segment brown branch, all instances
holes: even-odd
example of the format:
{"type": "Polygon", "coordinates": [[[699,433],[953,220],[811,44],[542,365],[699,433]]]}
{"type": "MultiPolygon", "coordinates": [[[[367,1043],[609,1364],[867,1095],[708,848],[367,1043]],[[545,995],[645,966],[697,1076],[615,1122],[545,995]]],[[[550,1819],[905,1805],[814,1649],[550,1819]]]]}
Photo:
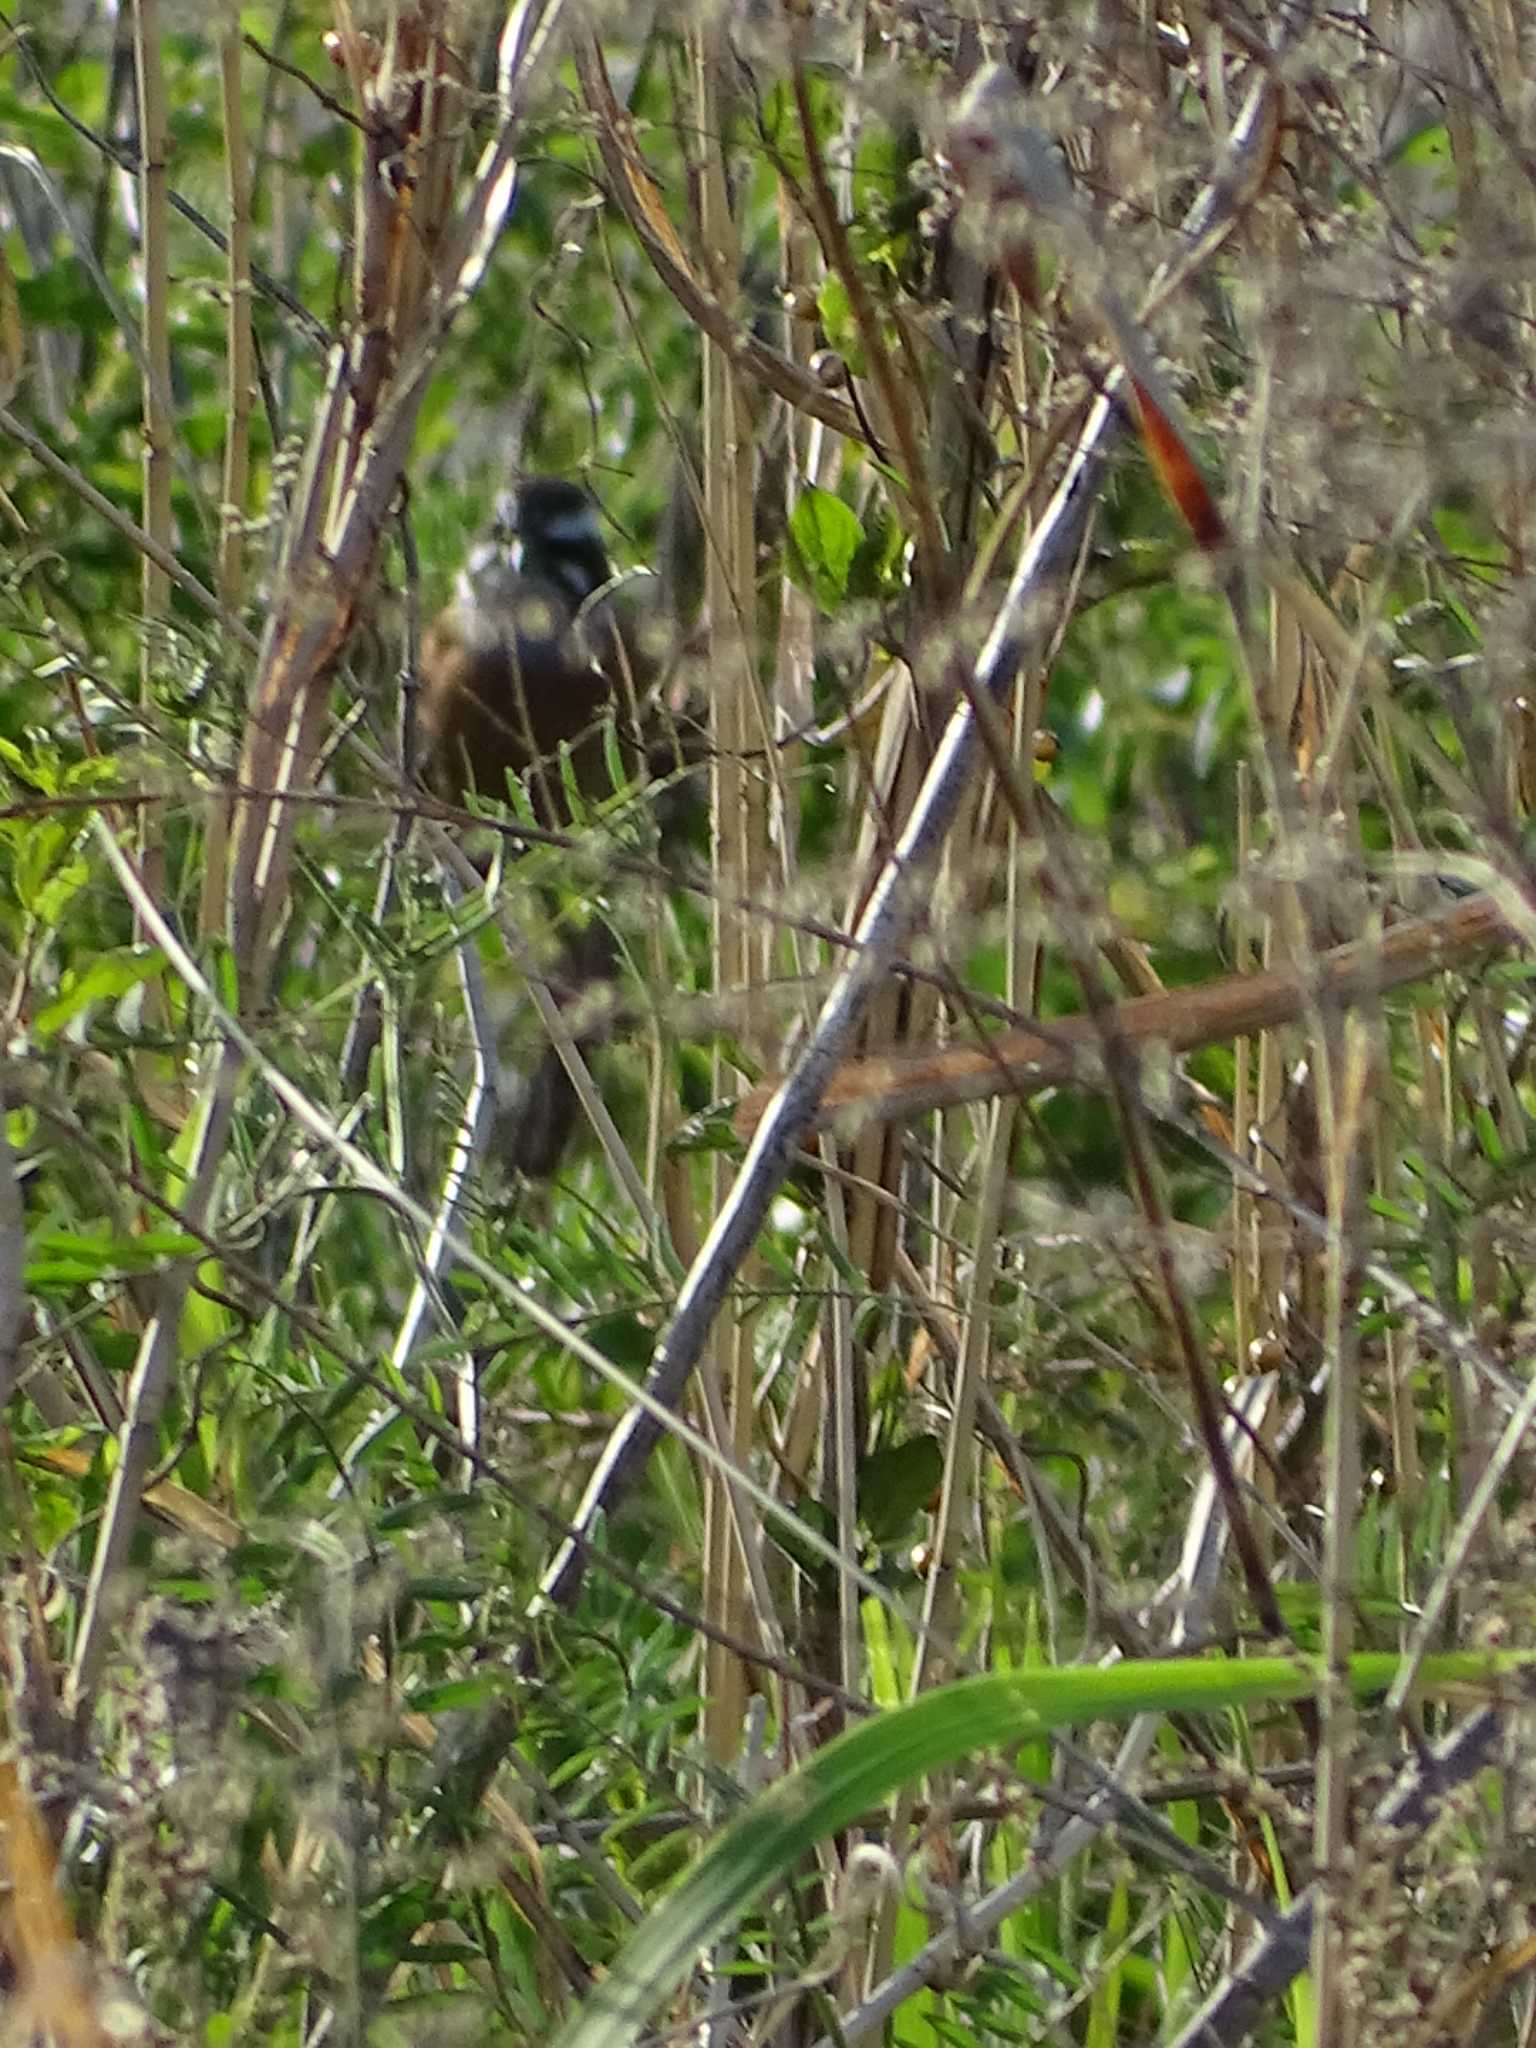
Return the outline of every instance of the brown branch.
{"type": "Polygon", "coordinates": [[[572,57],[583,96],[596,121],[596,139],[613,197],[660,279],[688,317],[710,341],[769,391],[857,444],[866,438],[855,409],[823,387],[809,371],[744,328],[698,279],[662,206],[655,182],[633,137],[633,124],[614,94],[598,42],[588,33],[573,37],[572,57]]]}
{"type": "Polygon", "coordinates": [[[905,475],[902,485],[915,517],[917,545],[927,600],[936,607],[946,597],[950,571],[918,432],[925,426],[922,392],[910,384],[903,388],[892,363],[873,302],[854,256],[827,175],[803,60],[809,22],[791,13],[791,83],[809,176],[803,197],[829,269],[842,282],[870,371],[882,399],[888,427],[898,446],[905,475]]]}
{"type": "MultiPolygon", "coordinates": [[[[1312,978],[1285,971],[1230,975],[1209,984],[1126,1001],[1111,1010],[1114,1030],[1130,1046],[1159,1046],[1175,1056],[1296,1021],[1311,1000],[1320,1000],[1343,1008],[1517,945],[1520,933],[1490,895],[1478,895],[1441,914],[1392,927],[1378,940],[1352,942],[1320,955],[1312,978]]],[[[938,1109],[987,1100],[1009,1090],[1025,1095],[1068,1082],[1104,1085],[1104,1029],[1092,1017],[1074,1016],[973,1044],[848,1062],[834,1075],[823,1096],[815,1128],[835,1125],[841,1133],[870,1122],[904,1122],[938,1109]]],[[[756,1087],[740,1104],[735,1121],[739,1136],[752,1134],[777,1084],[756,1087]]]]}
{"type": "Polygon", "coordinates": [[[347,341],[333,350],[328,385],[316,415],[255,681],[239,767],[242,782],[280,791],[277,802],[246,805],[238,815],[229,894],[231,938],[252,1008],[261,1004],[271,942],[285,908],[292,857],[293,808],[286,798],[303,791],[313,775],[327,709],[327,684],[372,575],[378,544],[404,471],[419,406],[456,316],[483,275],[515,190],[513,143],[521,125],[529,77],[546,52],[564,0],[535,0],[509,10],[501,41],[501,121],[461,206],[453,206],[453,170],[463,143],[461,68],[442,37],[443,0],[418,0],[396,19],[389,44],[380,47],[347,28],[335,45],[364,116],[364,173],[357,192],[355,306],[347,341]]]}

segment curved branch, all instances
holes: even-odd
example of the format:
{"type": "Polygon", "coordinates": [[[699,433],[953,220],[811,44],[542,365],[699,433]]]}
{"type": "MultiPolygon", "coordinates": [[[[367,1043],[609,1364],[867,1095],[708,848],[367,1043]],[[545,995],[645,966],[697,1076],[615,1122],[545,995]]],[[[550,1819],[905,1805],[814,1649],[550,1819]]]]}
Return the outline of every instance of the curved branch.
{"type": "MultiPolygon", "coordinates": [[[[1477,895],[1446,912],[1393,927],[1377,939],[1354,941],[1319,956],[1313,974],[1278,971],[1233,974],[1202,986],[1176,989],[1123,1002],[1102,1019],[1076,1015],[971,1044],[850,1062],[831,1077],[811,1129],[835,1125],[841,1134],[871,1122],[906,1122],[933,1111],[1013,1093],[1023,1095],[1071,1082],[1098,1084],[1104,1079],[1104,1041],[1111,1032],[1133,1046],[1159,1046],[1175,1056],[1293,1022],[1318,998],[1343,1008],[1518,944],[1518,928],[1491,895],[1477,895]]],[[[738,1134],[749,1137],[764,1116],[776,1084],[765,1083],[743,1099],[735,1118],[738,1134]]]]}
{"type": "Polygon", "coordinates": [[[573,61],[586,104],[596,120],[597,143],[613,197],[662,282],[700,332],[768,390],[850,440],[863,444],[867,438],[855,409],[823,387],[810,372],[744,328],[698,279],[658,198],[654,181],[633,139],[632,124],[613,91],[598,42],[589,31],[573,37],[573,61]]]}

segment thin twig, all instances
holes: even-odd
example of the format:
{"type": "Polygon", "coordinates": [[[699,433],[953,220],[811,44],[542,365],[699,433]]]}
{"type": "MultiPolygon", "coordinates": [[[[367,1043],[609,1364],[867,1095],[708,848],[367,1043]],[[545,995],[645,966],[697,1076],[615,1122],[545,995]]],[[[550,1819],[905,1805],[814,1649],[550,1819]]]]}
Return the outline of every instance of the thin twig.
{"type": "MultiPolygon", "coordinates": [[[[495,1026],[489,1012],[482,965],[473,941],[466,940],[455,953],[472,1051],[471,1076],[457,1127],[450,1141],[435,1213],[417,1260],[411,1290],[390,1351],[389,1371],[394,1377],[405,1378],[429,1310],[442,1304],[442,1277],[451,1243],[469,1193],[473,1171],[483,1155],[495,1112],[496,1086],[495,1026]]],[[[350,1443],[331,1491],[333,1499],[349,1489],[357,1467],[382,1429],[392,1422],[397,1411],[393,1400],[375,1409],[350,1443]]],[[[455,1363],[458,1429],[466,1443],[479,1442],[473,1362],[463,1346],[455,1363]]],[[[445,869],[444,879],[451,906],[462,885],[445,869]]]]}
{"type": "Polygon", "coordinates": [[[858,444],[866,438],[856,412],[792,359],[769,347],[733,316],[697,278],[657,198],[654,184],[633,139],[632,125],[615,98],[596,38],[581,33],[574,40],[573,57],[585,99],[597,120],[597,143],[609,176],[610,191],[659,276],[693,324],[721,351],[777,396],[858,444]]]}
{"type": "MultiPolygon", "coordinates": [[[[223,1003],[104,824],[96,820],[97,834],[122,888],[175,971],[206,1010],[227,1060],[219,1068],[239,1078],[239,1063],[228,1066],[232,1048],[272,1092],[302,1129],[347,1170],[357,1187],[383,1200],[424,1237],[433,1228],[434,1214],[390,1178],[367,1154],[340,1133],[333,1122],[263,1051],[255,1036],[223,1003]]],[[[506,1312],[528,1321],[654,1420],[712,1468],[720,1463],[720,1453],[682,1417],[660,1406],[656,1397],[487,1257],[453,1233],[445,1233],[445,1253],[483,1283],[506,1312]]],[[[797,1540],[831,1566],[841,1564],[836,1548],[743,1470],[733,1475],[746,1494],[775,1520],[793,1527],[797,1540]]],[[[858,1573],[861,1590],[885,1603],[891,1597],[869,1573],[858,1573]]],[[[224,1131],[209,1117],[209,1124],[222,1139],[224,1131]]],[[[199,1162],[208,1147],[195,1148],[199,1162]]],[[[188,1200],[189,1213],[200,1215],[188,1200]]]]}
{"type": "Polygon", "coordinates": [[[7,1123],[8,1105],[0,1095],[0,1411],[4,1411],[17,1387],[20,1367],[20,1344],[27,1313],[25,1215],[7,1123]]]}
{"type": "MultiPolygon", "coordinates": [[[[153,1312],[141,1339],[125,1401],[119,1446],[64,1694],[65,1709],[81,1738],[91,1713],[106,1657],[120,1618],[115,1605],[141,1510],[143,1490],[154,1467],[159,1422],[172,1387],[174,1367],[179,1357],[182,1313],[197,1264],[195,1257],[171,1261],[160,1275],[153,1312]]],[[[204,1068],[196,1111],[199,1141],[184,1207],[198,1223],[209,1215],[227,1151],[241,1064],[236,1046],[226,1039],[204,1068]]],[[[144,886],[103,820],[95,820],[98,835],[148,930],[158,919],[144,886]]]]}
{"type": "MultiPolygon", "coordinates": [[[[858,929],[853,956],[839,973],[799,1059],[768,1106],[728,1198],[682,1287],[671,1328],[659,1348],[648,1383],[651,1405],[630,1411],[606,1447],[575,1519],[583,1533],[630,1492],[661,1433],[660,1415],[676,1410],[729,1287],[768,1213],[866,1005],[919,918],[923,886],[970,782],[976,753],[974,713],[964,698],[951,719],[906,830],[883,870],[858,929]]],[[[1114,402],[1100,399],[1090,415],[1055,498],[1025,549],[975,671],[975,689],[997,694],[1007,689],[1027,647],[1047,623],[1050,591],[1072,560],[1095,494],[1115,419],[1114,402]]],[[[562,1607],[574,1599],[584,1568],[584,1552],[567,1543],[541,1583],[541,1601],[562,1607]]]]}
{"type": "MultiPolygon", "coordinates": [[[[1282,1994],[1307,1966],[1318,1892],[1314,1883],[1271,1928],[1175,2038],[1169,2048],[1234,2048],[1252,2032],[1267,2005],[1282,1994]]],[[[1449,1791],[1468,1781],[1492,1761],[1505,1716],[1492,1706],[1479,1709],[1429,1754],[1410,1765],[1397,1786],[1377,1810],[1376,1826],[1403,1835],[1425,1831],[1449,1791]]]]}
{"type": "MultiPolygon", "coordinates": [[[[217,596],[189,571],[159,541],[120,510],[8,408],[0,407],[0,428],[25,448],[36,460],[103,519],[133,547],[212,616],[223,617],[223,609],[217,596]]],[[[232,637],[245,651],[254,652],[258,644],[255,635],[239,620],[229,620],[228,627],[232,637]]]]}
{"type": "MultiPolygon", "coordinates": [[[[100,1166],[108,1167],[144,1202],[195,1241],[248,1291],[248,1298],[265,1302],[328,1356],[335,1358],[355,1385],[394,1401],[399,1414],[444,1451],[472,1466],[476,1475],[534,1517],[553,1539],[570,1534],[572,1524],[529,1492],[525,1483],[460,1434],[430,1403],[406,1396],[363,1356],[349,1352],[339,1340],[335,1324],[291,1297],[282,1295],[266,1276],[158,1188],[97,1148],[70,1112],[27,1089],[27,1098],[50,1124],[100,1166]]],[[[689,1631],[708,1635],[711,1625],[697,1611],[660,1591],[654,1574],[596,1553],[595,1570],[689,1631]]],[[[819,1697],[833,1698],[846,1712],[869,1712],[869,1704],[795,1663],[783,1662],[739,1638],[725,1638],[723,1646],[819,1697]]],[[[194,1291],[243,1316],[249,1303],[199,1281],[194,1291]]],[[[195,1533],[205,1536],[223,1527],[200,1500],[195,1533]]],[[[499,1411],[504,1422],[554,1417],[505,1409],[499,1411]]],[[[606,1417],[587,1418],[593,1428],[607,1428],[606,1417]]],[[[562,1412],[559,1421],[569,1428],[573,1417],[562,1412]]]]}
{"type": "MultiPolygon", "coordinates": [[[[35,84],[53,110],[73,132],[123,172],[136,177],[139,167],[139,150],[106,137],[81,120],[61,101],[33,56],[26,36],[18,36],[10,19],[0,11],[0,25],[10,35],[35,84]]],[[[251,281],[264,297],[276,304],[300,327],[311,342],[324,348],[331,339],[326,327],[285,285],[258,266],[252,266],[251,281]]],[[[172,188],[168,193],[168,205],[224,256],[229,254],[228,236],[172,188]]],[[[81,237],[82,260],[94,263],[89,237],[81,237]]]]}
{"type": "MultiPolygon", "coordinates": [[[[835,2034],[817,2043],[815,2048],[849,2048],[873,2034],[910,1996],[942,1979],[952,1964],[1062,1874],[1096,1840],[1130,1795],[1127,1789],[1152,1753],[1164,1716],[1146,1712],[1136,1717],[1121,1741],[1115,1760],[1075,1815],[1035,1846],[1022,1869],[958,1915],[901,1967],[889,1974],[855,2009],[839,2017],[835,2034]]],[[[1218,1579],[1214,1565],[1228,1537],[1222,1509],[1213,1492],[1208,1499],[1198,1495],[1191,1509],[1178,1575],[1181,1595],[1176,1606],[1169,1648],[1180,1647],[1205,1626],[1218,1579]]],[[[1242,1441],[1241,1426],[1234,1417],[1226,1426],[1232,1450],[1242,1441]]]]}

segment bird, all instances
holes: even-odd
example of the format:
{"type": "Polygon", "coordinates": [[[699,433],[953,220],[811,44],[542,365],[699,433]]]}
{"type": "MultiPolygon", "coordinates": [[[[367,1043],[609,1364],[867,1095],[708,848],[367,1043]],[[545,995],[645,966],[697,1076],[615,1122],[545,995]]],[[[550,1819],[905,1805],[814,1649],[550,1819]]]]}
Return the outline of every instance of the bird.
{"type": "Polygon", "coordinates": [[[656,674],[656,661],[645,651],[636,618],[616,600],[614,573],[591,497],[579,486],[561,478],[535,477],[524,480],[500,502],[490,535],[472,551],[457,579],[454,598],[423,636],[416,733],[425,782],[440,800],[457,805],[468,793],[506,799],[510,776],[525,786],[538,824],[554,830],[570,822],[560,750],[569,747],[576,786],[588,797],[602,797],[612,786],[602,724],[611,711],[632,738],[635,712],[656,674]]]}
{"type": "MultiPolygon", "coordinates": [[[[499,502],[490,534],[473,548],[457,578],[452,601],[423,635],[416,726],[418,760],[425,785],[441,802],[460,806],[469,795],[507,799],[510,777],[523,785],[538,825],[557,832],[571,823],[564,749],[576,790],[592,801],[611,794],[613,777],[605,724],[613,718],[622,761],[636,779],[646,772],[643,712],[661,667],[642,608],[621,602],[593,499],[580,486],[559,477],[526,477],[499,502]]],[[[500,1152],[512,1169],[532,1181],[547,1181],[557,1172],[578,1121],[578,1100],[565,1066],[552,1046],[502,1096],[500,1152]]],[[[615,973],[618,943],[607,922],[596,919],[568,933],[548,978],[563,1004],[571,1004],[615,973]]],[[[602,1029],[593,1026],[575,1037],[584,1057],[602,1041],[602,1029]]]]}

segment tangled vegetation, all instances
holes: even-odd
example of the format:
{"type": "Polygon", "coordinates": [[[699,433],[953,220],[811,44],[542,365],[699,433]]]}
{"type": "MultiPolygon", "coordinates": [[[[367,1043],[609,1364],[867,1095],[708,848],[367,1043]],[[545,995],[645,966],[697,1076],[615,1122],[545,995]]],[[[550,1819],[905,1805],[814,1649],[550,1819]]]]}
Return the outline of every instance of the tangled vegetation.
{"type": "Polygon", "coordinates": [[[1527,2043],[1536,2027],[1527,1759],[1531,1223],[1536,610],[1536,26],[1513,0],[1372,0],[1358,7],[1076,0],[978,14],[914,0],[579,9],[573,0],[63,1],[0,18],[0,981],[6,1021],[0,1187],[5,1583],[0,2040],[245,2043],[947,2043],[1527,2043]],[[514,487],[543,476],[586,491],[648,653],[600,727],[530,784],[426,763],[414,705],[514,487]],[[558,1095],[576,1130],[535,1173],[528,1119],[558,1095]]]}

